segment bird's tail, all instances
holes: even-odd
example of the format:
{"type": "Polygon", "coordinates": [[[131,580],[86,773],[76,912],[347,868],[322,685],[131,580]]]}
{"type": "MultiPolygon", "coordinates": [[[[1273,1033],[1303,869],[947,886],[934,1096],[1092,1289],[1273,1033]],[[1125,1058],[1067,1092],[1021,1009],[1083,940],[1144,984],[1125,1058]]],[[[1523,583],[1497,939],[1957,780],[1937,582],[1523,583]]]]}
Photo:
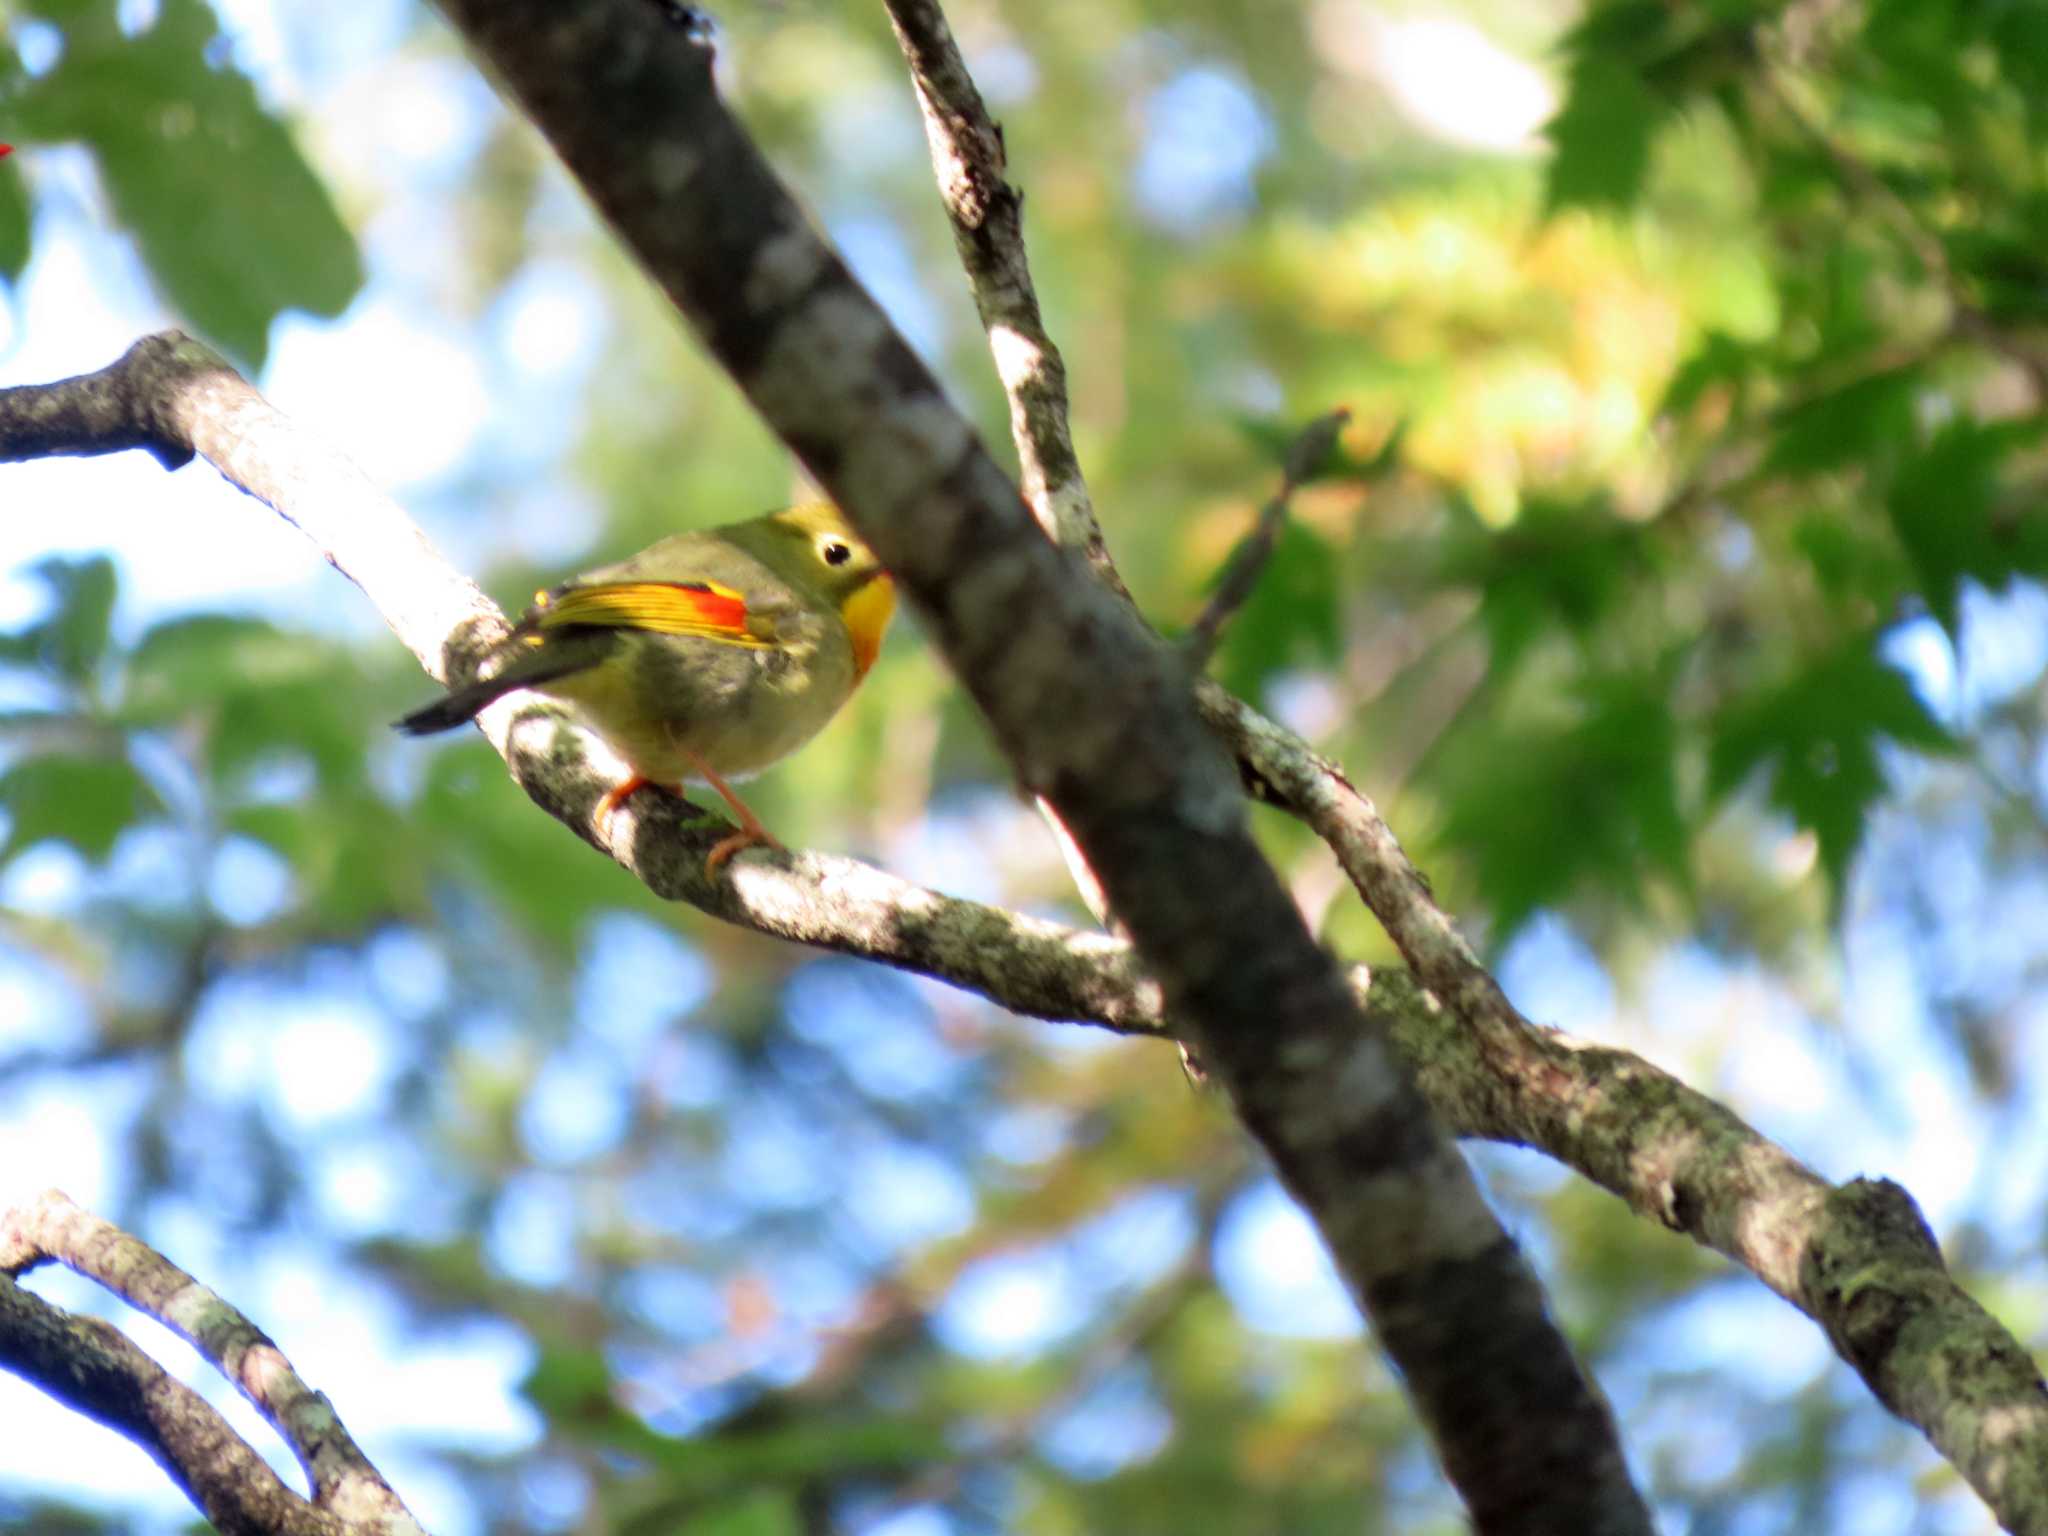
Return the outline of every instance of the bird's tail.
{"type": "Polygon", "coordinates": [[[551,637],[547,645],[516,657],[490,677],[473,681],[394,721],[394,728],[410,735],[424,735],[449,730],[474,718],[482,710],[509,691],[541,685],[597,664],[617,642],[612,631],[597,630],[571,637],[551,637]]]}
{"type": "Polygon", "coordinates": [[[423,735],[446,731],[466,722],[505,693],[522,684],[499,677],[468,684],[394,721],[394,729],[412,735],[423,735]]]}

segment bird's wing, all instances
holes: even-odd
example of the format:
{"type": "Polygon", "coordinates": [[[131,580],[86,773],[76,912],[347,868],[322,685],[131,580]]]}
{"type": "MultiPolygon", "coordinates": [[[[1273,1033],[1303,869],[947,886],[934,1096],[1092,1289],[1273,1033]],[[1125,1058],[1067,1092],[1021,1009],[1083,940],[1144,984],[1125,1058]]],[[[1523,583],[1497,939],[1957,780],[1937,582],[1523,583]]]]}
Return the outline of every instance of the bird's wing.
{"type": "Polygon", "coordinates": [[[543,632],[574,626],[638,629],[662,634],[694,636],[748,648],[765,648],[776,643],[772,615],[751,610],[746,594],[716,581],[669,582],[644,580],[595,581],[541,594],[524,627],[543,632]]]}

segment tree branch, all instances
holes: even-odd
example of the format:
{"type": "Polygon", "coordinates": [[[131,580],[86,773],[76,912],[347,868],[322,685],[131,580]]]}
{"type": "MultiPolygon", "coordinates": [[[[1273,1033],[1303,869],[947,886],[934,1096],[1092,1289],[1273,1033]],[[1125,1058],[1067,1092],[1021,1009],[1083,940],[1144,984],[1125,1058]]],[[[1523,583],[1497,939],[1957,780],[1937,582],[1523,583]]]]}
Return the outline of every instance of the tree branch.
{"type": "MultiPolygon", "coordinates": [[[[1515,1009],[1442,910],[1367,796],[1304,742],[1207,679],[1197,689],[1203,717],[1237,756],[1248,785],[1305,820],[1324,840],[1415,971],[1467,1028],[1398,1031],[1438,1110],[1461,1132],[1537,1144],[1653,1215],[1739,1261],[1824,1324],[1836,1346],[1886,1403],[1921,1428],[2015,1529],[2048,1523],[2048,1424],[2041,1378],[2028,1353],[1953,1282],[1904,1191],[1859,1181],[1836,1191],[1718,1105],[1624,1053],[1582,1048],[1532,1024],[1515,1009]],[[1918,1337],[1944,1340],[1981,1364],[1973,1388],[1907,1403],[1894,1360],[1879,1361],[1867,1346],[1910,1332],[1846,1328],[1846,1294],[1825,1282],[1841,1252],[1885,1253],[1873,1295],[1911,1297],[1876,1311],[1912,1313],[1918,1337]],[[1424,1047],[1470,1053],[1458,1080],[1496,1090],[1503,1117],[1449,1113],[1454,1085],[1430,1066],[1424,1047]]],[[[1061,518],[1033,492],[1045,473],[1033,466],[1071,455],[1064,373],[1037,306],[1021,229],[1021,197],[1008,183],[1002,134],[988,115],[937,0],[885,0],[917,90],[938,183],[1006,394],[1027,492],[1042,522],[1072,544],[1061,518]],[[1052,369],[1019,369],[1016,362],[1050,356],[1052,369]]],[[[1096,571],[1124,593],[1091,514],[1084,546],[1096,571]]],[[[1957,1383],[1953,1372],[1917,1377],[1918,1382],[1957,1383]]],[[[1409,1000],[1434,1015],[1435,999],[1423,992],[1409,1000]]]]}
{"type": "Polygon", "coordinates": [[[234,1308],[151,1249],[51,1190],[33,1204],[0,1213],[0,1362],[79,1411],[119,1431],[152,1455],[200,1510],[227,1536],[418,1536],[421,1527],[348,1434],[326,1399],[303,1384],[275,1345],[234,1308]],[[74,1317],[16,1285],[14,1276],[54,1260],[103,1285],[193,1343],[287,1439],[315,1490],[310,1503],[285,1486],[257,1453],[202,1398],[174,1379],[119,1330],[98,1319],[74,1317]]]}
{"type": "Polygon", "coordinates": [[[1180,645],[1190,672],[1205,671],[1226,624],[1252,595],[1260,575],[1275,549],[1294,491],[1318,471],[1351,414],[1342,408],[1315,419],[1297,435],[1286,456],[1280,486],[1262,508],[1252,532],[1243,539],[1223,566],[1214,591],[1180,645]]]}
{"type": "MultiPolygon", "coordinates": [[[[1057,359],[1042,322],[1023,245],[1020,196],[1006,181],[1002,134],[989,118],[937,0],[885,0],[919,94],[939,187],[1011,407],[1019,457],[1029,466],[1040,442],[1068,443],[1068,404],[1062,368],[1014,383],[1003,328],[1022,329],[1057,359]]],[[[1534,1027],[1515,1011],[1431,894],[1369,798],[1300,738],[1206,678],[1196,688],[1203,719],[1233,753],[1252,792],[1300,817],[1320,836],[1411,967],[1469,1024],[1489,1034],[1527,1032],[1534,1027]]],[[[1110,568],[1111,589],[1126,592],[1096,528],[1089,549],[1091,565],[1110,568]]],[[[1040,507],[1041,522],[1058,521],[1040,507]]]]}
{"type": "Polygon", "coordinates": [[[1065,366],[1041,315],[1021,230],[1022,196],[1007,180],[1003,134],[991,118],[935,0],[885,0],[897,38],[909,62],[940,190],[1010,410],[1023,494],[1049,538],[1084,555],[1096,575],[1122,596],[1129,597],[1110,555],[1071,440],[1065,366]]]}
{"type": "MultiPolygon", "coordinates": [[[[884,0],[917,92],[939,190],[1007,398],[1027,496],[1043,525],[1064,543],[1084,542],[1067,533],[1059,508],[1039,488],[1048,455],[1063,465],[1072,455],[1064,370],[1041,318],[1022,232],[1020,195],[1007,181],[1003,134],[989,117],[938,0],[884,0]],[[1051,368],[1019,366],[1049,356],[1051,368]]],[[[1205,720],[1232,750],[1248,787],[1306,818],[1303,795],[1325,796],[1347,780],[1300,741],[1206,679],[1196,693],[1205,720]],[[1280,789],[1284,783],[1300,786],[1292,796],[1280,789]]],[[[1281,492],[1266,508],[1243,562],[1232,561],[1237,580],[1226,579],[1192,634],[1188,654],[1198,672],[1231,610],[1242,601],[1276,535],[1292,485],[1308,471],[1302,460],[1327,454],[1330,436],[1345,417],[1340,413],[1316,423],[1291,452],[1281,492]]],[[[1084,545],[1091,565],[1112,591],[1130,601],[1090,512],[1084,545]]],[[[1346,861],[1347,847],[1331,843],[1360,893],[1386,885],[1380,867],[1346,861]]],[[[1602,1449],[1590,1464],[1627,1486],[1617,1450],[1610,1460],[1602,1449]]],[[[1440,1404],[1439,1424],[1456,1423],[1457,1414],[1440,1404]]],[[[1454,1337],[1448,1332],[1429,1346],[1450,1348],[1454,1337]]],[[[1470,1422],[1475,1438],[1489,1435],[1492,1428],[1470,1422]]],[[[1072,840],[1068,829],[1055,818],[1065,849],[1072,840]]],[[[1604,1419],[1604,1410],[1587,1410],[1587,1420],[1604,1419]]]]}
{"type": "Polygon", "coordinates": [[[1409,1386],[1480,1529],[1647,1530],[1648,1514],[1629,1481],[1610,1417],[1545,1312],[1540,1289],[1377,1029],[1365,1021],[1250,836],[1233,776],[1194,712],[1179,662],[1070,553],[1043,537],[1011,485],[932,377],[809,224],[713,91],[709,51],[644,0],[562,7],[547,0],[446,0],[443,7],[757,408],[867,537],[992,727],[1024,786],[1048,799],[1066,822],[1163,993],[1321,1231],[1409,1386]]]}
{"type": "MultiPolygon", "coordinates": [[[[1883,1400],[1924,1430],[2013,1530],[2043,1529],[2048,1430],[2042,1383],[2024,1349],[1955,1286],[1897,1188],[1860,1182],[1835,1190],[1718,1104],[1626,1053],[1573,1040],[1525,1021],[1503,999],[1454,1023],[1438,999],[1396,973],[1373,977],[1370,1008],[1412,1063],[1435,1111],[1458,1133],[1534,1145],[1627,1199],[1637,1209],[1735,1259],[1816,1318],[1883,1400]],[[1957,1364],[1945,1371],[1920,1370],[1930,1351],[1957,1364]]],[[[642,796],[620,814],[621,842],[606,850],[661,891],[747,926],[938,976],[1040,1017],[1094,1020],[1131,1033],[1163,1030],[1164,998],[1125,943],[942,897],[852,861],[805,853],[788,862],[747,857],[716,888],[701,879],[701,853],[715,835],[693,828],[669,802],[642,796]]],[[[198,445],[236,483],[273,504],[359,584],[435,676],[470,638],[504,620],[351,465],[303,439],[211,354],[174,335],[143,341],[114,368],[135,370],[128,418],[107,421],[108,438],[36,439],[34,396],[79,382],[0,392],[0,459],[144,444],[174,462],[198,445]]],[[[1203,713],[1339,850],[1355,879],[1386,853],[1373,839],[1386,835],[1395,888],[1372,902],[1414,915],[1406,947],[1437,948],[1439,969],[1472,962],[1434,905],[1367,802],[1334,767],[1219,688],[1203,687],[1203,713]]],[[[601,848],[588,817],[608,770],[585,760],[586,741],[531,702],[507,701],[486,731],[534,799],[601,848]]]]}

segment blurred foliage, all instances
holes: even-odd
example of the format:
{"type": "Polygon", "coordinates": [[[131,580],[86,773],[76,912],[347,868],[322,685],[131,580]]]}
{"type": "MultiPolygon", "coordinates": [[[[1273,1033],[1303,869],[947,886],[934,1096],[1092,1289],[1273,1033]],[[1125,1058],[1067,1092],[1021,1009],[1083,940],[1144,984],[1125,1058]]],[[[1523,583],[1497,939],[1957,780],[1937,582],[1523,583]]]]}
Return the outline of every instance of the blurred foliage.
{"type": "MultiPolygon", "coordinates": [[[[952,15],[1007,135],[1047,314],[1073,374],[1076,439],[1126,579],[1163,630],[1183,629],[1271,489],[1298,424],[1348,405],[1339,469],[1302,490],[1262,583],[1226,633],[1217,674],[1310,735],[1379,800],[1448,905],[1516,978],[1597,975],[1557,1022],[1655,1052],[1836,1175],[1874,1155],[1839,1128],[1869,1120],[1905,1138],[1937,1091],[1984,1161],[1949,1241],[2002,1313],[2038,1340],[2044,1194],[1994,1193],[2001,1165],[2042,1167],[2027,1105],[2044,909],[2042,402],[2048,393],[2048,19],[2030,3],[1468,5],[1410,17],[1347,0],[960,1],[952,15]],[[1475,150],[1431,133],[1405,91],[1410,21],[1507,46],[1557,92],[1545,149],[1475,150]],[[1835,1070],[1832,1099],[1762,1065],[1787,1055],[1835,1070]],[[1841,945],[1878,976],[1856,1006],[1841,945]]],[[[86,557],[22,573],[32,613],[0,636],[0,973],[32,1023],[0,1038],[0,1123],[63,1091],[86,1094],[118,1172],[102,1207],[240,1302],[238,1245],[315,1254],[335,1292],[383,1296],[425,1340],[489,1319],[519,1340],[535,1439],[511,1451],[425,1445],[491,1531],[1446,1531],[1460,1528],[1392,1382],[1356,1341],[1301,1321],[1237,1272],[1274,1234],[1243,1225],[1265,1187],[1222,1106],[1186,1087],[1169,1051],[1013,1021],[945,989],[775,945],[663,907],[525,803],[481,745],[398,743],[383,726],[426,688],[400,655],[330,616],[131,612],[116,562],[86,557]]],[[[365,54],[280,6],[281,49],[243,48],[199,1],[32,0],[14,8],[1,49],[0,273],[12,283],[62,219],[118,226],[182,319],[258,365],[282,312],[339,313],[361,286],[462,327],[503,416],[452,472],[405,494],[508,604],[563,571],[793,494],[785,458],[587,216],[528,130],[477,105],[470,66],[423,15],[365,54]],[[522,376],[507,340],[532,291],[567,296],[586,331],[543,381],[522,376]],[[48,144],[89,149],[99,201],[41,169],[48,144]],[[421,100],[477,129],[417,145],[421,100]]],[[[1530,1158],[1479,1157],[1623,1416],[1631,1449],[1673,1530],[1981,1529],[1981,1511],[1782,1307],[1692,1248],[1530,1158]]],[[[724,82],[747,121],[994,441],[1006,418],[933,195],[918,120],[878,6],[814,0],[721,14],[724,82]]],[[[966,708],[904,623],[855,709],[749,795],[785,839],[857,852],[932,884],[1084,921],[1056,855],[966,708]]],[[[1375,962],[1390,950],[1300,827],[1261,812],[1261,835],[1336,949],[1375,962]]]]}
{"type": "MultiPolygon", "coordinates": [[[[337,316],[363,280],[356,245],[322,184],[280,120],[260,104],[252,81],[221,61],[224,38],[206,0],[156,0],[148,26],[124,25],[118,0],[23,0],[21,14],[61,29],[62,53],[49,69],[30,78],[13,55],[0,56],[0,118],[12,136],[30,143],[82,142],[91,148],[114,217],[133,237],[150,273],[191,324],[250,366],[262,365],[271,323],[287,308],[337,316]]],[[[0,188],[0,267],[12,275],[23,263],[9,258],[7,191],[0,188]]]]}

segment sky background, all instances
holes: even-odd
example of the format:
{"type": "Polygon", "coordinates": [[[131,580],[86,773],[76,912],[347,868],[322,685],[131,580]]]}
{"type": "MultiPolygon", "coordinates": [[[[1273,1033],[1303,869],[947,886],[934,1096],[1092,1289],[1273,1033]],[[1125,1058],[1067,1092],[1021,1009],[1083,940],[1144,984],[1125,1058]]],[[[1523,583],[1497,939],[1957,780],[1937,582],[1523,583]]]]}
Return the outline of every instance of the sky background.
{"type": "MultiPolygon", "coordinates": [[[[599,353],[605,294],[572,262],[536,263],[473,319],[438,302],[458,244],[445,201],[483,146],[497,107],[477,76],[453,56],[391,58],[416,16],[392,0],[318,9],[231,0],[218,6],[236,57],[273,104],[299,117],[308,150],[366,222],[367,288],[339,321],[281,321],[260,386],[299,425],[340,445],[410,508],[456,563],[478,570],[511,547],[536,564],[579,557],[602,514],[557,466],[599,353]],[[480,464],[534,467],[535,485],[516,505],[476,505],[468,486],[480,464]]],[[[1624,1004],[1588,944],[1558,917],[1535,920],[1502,958],[1500,978],[1525,1013],[1634,1050],[1721,1098],[1832,1179],[1881,1174],[1906,1182],[1935,1228],[2029,1220],[2047,1194],[2048,1116],[1989,1125],[1949,1039],[1926,1014],[1931,957],[1950,975],[2020,975],[2036,958],[2048,889],[2038,877],[1997,893],[2006,921],[1979,923],[1988,881],[1966,826],[1947,836],[1881,813],[1846,901],[1838,972],[1810,995],[1696,944],[1669,948],[1639,1002],[1624,1004]],[[1954,896],[1954,920],[1908,942],[1895,892],[1918,869],[1954,896]],[[1724,1050],[1730,1016],[1747,1021],[1739,1054],[1724,1050]]],[[[521,1332],[501,1323],[428,1330],[385,1293],[333,1274],[333,1236],[459,1221],[434,1207],[417,1152],[379,1132],[409,1051],[408,1022],[444,1000],[451,977],[433,948],[393,935],[324,974],[217,990],[181,1046],[193,1065],[304,1147],[326,1230],[225,1244],[203,1215],[166,1202],[150,1212],[149,1239],[270,1331],[435,1532],[475,1536],[481,1521],[434,1448],[502,1455],[534,1445],[541,1425],[515,1388],[534,1360],[521,1332]]],[[[48,600],[33,568],[52,553],[111,552],[121,570],[119,635],[190,610],[241,610],[377,645],[375,616],[293,530],[198,463],[169,476],[142,454],[0,470],[0,629],[25,623],[48,600]]],[[[624,1136],[633,1060],[710,981],[696,926],[618,914],[594,931],[574,1001],[582,1028],[519,1116],[532,1167],[500,1204],[487,1246],[504,1272],[537,1287],[558,1284],[580,1193],[575,1170],[624,1136]]],[[[107,210],[88,155],[59,147],[27,155],[40,199],[33,266],[0,310],[0,384],[38,382],[103,366],[138,336],[173,322],[107,210]]],[[[1316,6],[1317,39],[1349,68],[1384,82],[1418,130],[1479,153],[1526,158],[1556,95],[1548,64],[1508,52],[1461,16],[1316,6]]],[[[1188,1198],[1138,1199],[1089,1232],[971,1264],[938,1313],[943,1342],[968,1358],[1025,1357],[1072,1331],[1104,1288],[1135,1285],[1180,1261],[1197,1230],[1188,1198]]],[[[1226,71],[1203,65],[1171,77],[1155,92],[1129,179],[1138,206],[1193,226],[1250,205],[1253,174],[1272,146],[1257,99],[1226,71]]],[[[0,1077],[0,1204],[55,1185],[92,1210],[117,1207],[127,1184],[114,1132],[144,1110],[138,1076],[118,1070],[72,1078],[0,1077]]],[[[1231,1201],[1214,1253],[1221,1288],[1248,1327],[1277,1338],[1352,1338],[1359,1328],[1308,1224],[1269,1179],[1231,1201]]],[[[0,1484],[92,1497],[175,1525],[190,1511],[142,1452],[0,1376],[0,1469],[0,1484]]],[[[1960,655],[1931,620],[1898,631],[1891,653],[1942,719],[1956,723],[2036,682],[2048,657],[2048,602],[2031,589],[1970,597],[1960,655]]],[[[1654,1364],[1794,1388],[1838,1367],[1817,1328],[1743,1278],[1658,1317],[1654,1364]]],[[[952,1059],[901,1017],[944,1007],[935,987],[895,979],[886,1001],[836,971],[812,982],[819,1039],[857,1035],[881,1090],[909,1101],[945,1090],[952,1059]]],[[[76,915],[105,894],[161,889],[184,855],[168,834],[125,838],[104,871],[53,845],[29,851],[0,873],[0,902],[21,912],[76,915]]],[[[878,1254],[903,1253],[967,1226],[973,1193],[943,1160],[875,1150],[856,1220],[878,1254]]],[[[893,869],[967,894],[993,896],[973,854],[983,837],[1042,838],[1027,812],[994,796],[938,807],[891,846],[893,869]]],[[[929,301],[905,245],[884,220],[825,210],[834,235],[913,340],[937,354],[959,312],[929,301]]],[[[61,1048],[91,1026],[41,959],[0,947],[0,1051],[61,1048]]],[[[99,1301],[84,1281],[44,1269],[32,1287],[62,1304],[112,1315],[286,1468],[274,1438],[167,1332],[99,1301]]],[[[1139,1458],[1168,1431],[1137,1392],[1110,1394],[1053,1438],[1075,1468],[1139,1458]]],[[[768,1117],[724,1150],[728,1173],[767,1200],[802,1200],[814,1127],[768,1117]]],[[[292,873],[257,844],[238,842],[190,878],[230,921],[255,924],[284,903],[292,873]]],[[[1983,1529],[1975,1502],[1949,1492],[1919,1509],[1906,1477],[1858,1489],[1853,1530],[1983,1529]]],[[[1540,1158],[1487,1147],[1473,1153],[1539,1264],[1555,1239],[1516,1212],[1568,1176],[1540,1158]]],[[[674,1042],[676,1093],[718,1097],[719,1047],[674,1042]]],[[[1625,1374],[1604,1383],[1628,1424],[1680,1410],[1625,1374]]],[[[530,1508],[574,1510],[572,1469],[542,1461],[531,1471],[530,1508]]],[[[978,64],[994,98],[1029,98],[1029,59],[997,53],[978,64]]],[[[484,1055],[545,1049],[504,1016],[477,1020],[470,1043],[484,1055]]],[[[1111,1048],[1088,1031],[1019,1025],[1056,1058],[1111,1048]]],[[[718,1302],[673,1277],[645,1304],[687,1317],[718,1302]]],[[[1740,1456],[1739,1436],[1703,1423],[1687,1439],[1702,1464],[1740,1456]]],[[[931,1510],[910,1507],[870,1528],[894,1536],[949,1530],[931,1510]]],[[[1024,1119],[999,1130],[1022,1160],[1059,1129],[1024,1119]]],[[[822,1319],[846,1302],[844,1277],[818,1273],[811,1302],[822,1319]]],[[[1789,879],[1811,869],[1812,843],[1787,827],[1780,852],[1789,879]]],[[[767,1341],[769,1367],[799,1374],[809,1358],[801,1341],[767,1341]]],[[[554,176],[549,217],[588,222],[576,196],[554,176]]],[[[900,110],[858,125],[885,138],[917,131],[900,110]]],[[[2011,1284],[2039,1285],[2039,1260],[2014,1252],[2011,1284]]],[[[33,67],[37,24],[21,22],[15,40],[33,67]]],[[[418,772],[425,746],[398,749],[398,773],[418,772]]],[[[18,676],[5,703],[35,702],[18,676]]],[[[2011,1101],[2041,1102],[2036,1080],[2011,1101]]]]}

